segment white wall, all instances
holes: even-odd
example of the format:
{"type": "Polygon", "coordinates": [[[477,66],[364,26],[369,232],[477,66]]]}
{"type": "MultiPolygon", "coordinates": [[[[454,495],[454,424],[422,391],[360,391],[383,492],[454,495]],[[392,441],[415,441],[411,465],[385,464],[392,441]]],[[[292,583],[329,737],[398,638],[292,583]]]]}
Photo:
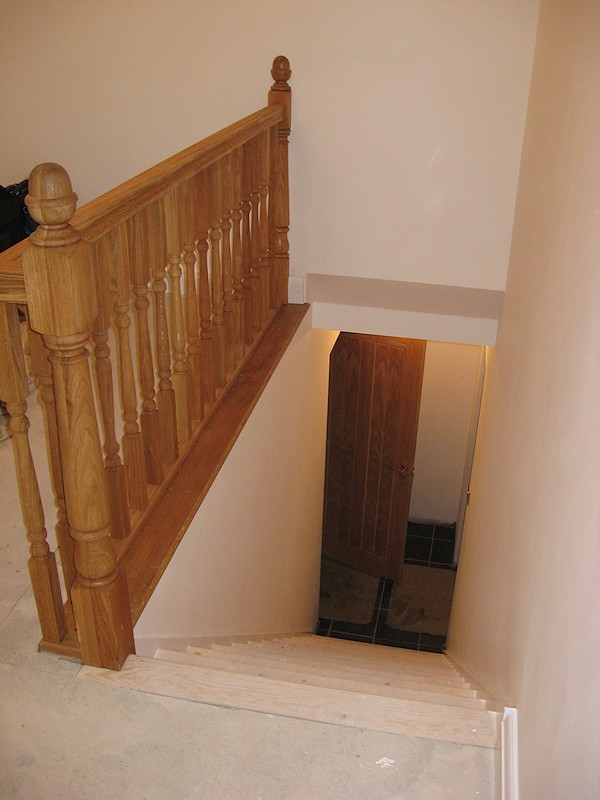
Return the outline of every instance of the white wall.
{"type": "Polygon", "coordinates": [[[218,475],[135,628],[136,640],[158,637],[189,638],[214,635],[255,634],[306,631],[312,629],[317,619],[320,563],[329,352],[338,334],[312,330],[308,315],[285,354],[218,475]]]}
{"type": "Polygon", "coordinates": [[[409,519],[414,520],[456,523],[463,483],[468,440],[473,410],[473,402],[479,374],[480,347],[427,341],[419,417],[414,476],[409,513],[409,519]]]}
{"type": "Polygon", "coordinates": [[[20,180],[37,161],[56,160],[66,167],[83,202],[265,103],[272,57],[281,51],[292,60],[294,99],[292,147],[292,270],[299,275],[311,272],[499,290],[504,288],[537,12],[538,0],[374,0],[259,0],[170,0],[78,0],[3,4],[0,31],[2,137],[0,141],[0,182],[20,180]]]}
{"type": "Polygon", "coordinates": [[[490,360],[468,512],[450,629],[449,652],[465,667],[479,676],[504,702],[518,706],[521,790],[523,800],[589,800],[600,796],[600,682],[597,669],[600,662],[600,434],[598,413],[600,393],[600,162],[597,155],[600,136],[600,5],[596,0],[543,0],[526,130],[508,284],[496,351],[490,360]]]}

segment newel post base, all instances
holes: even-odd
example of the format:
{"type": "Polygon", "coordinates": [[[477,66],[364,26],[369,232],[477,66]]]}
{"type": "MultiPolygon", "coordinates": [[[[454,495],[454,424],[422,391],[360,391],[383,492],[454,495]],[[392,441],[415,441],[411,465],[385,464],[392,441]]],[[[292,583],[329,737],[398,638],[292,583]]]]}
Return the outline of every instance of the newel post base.
{"type": "Polygon", "coordinates": [[[84,587],[77,578],[71,594],[83,664],[116,670],[120,669],[129,654],[135,652],[130,607],[125,573],[119,570],[114,580],[108,585],[97,587],[84,587]]]}

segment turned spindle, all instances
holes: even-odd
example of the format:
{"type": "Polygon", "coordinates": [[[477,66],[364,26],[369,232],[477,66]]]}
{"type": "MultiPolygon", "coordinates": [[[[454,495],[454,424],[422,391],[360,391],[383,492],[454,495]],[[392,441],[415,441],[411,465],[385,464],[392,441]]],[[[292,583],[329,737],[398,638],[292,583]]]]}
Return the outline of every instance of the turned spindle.
{"type": "Polygon", "coordinates": [[[41,498],[28,438],[29,421],[26,415],[28,387],[24,356],[22,351],[17,306],[0,303],[0,396],[4,399],[9,417],[8,430],[11,435],[15,462],[17,483],[23,517],[30,546],[29,571],[43,637],[47,642],[59,643],[67,632],[57,568],[54,554],[49,548],[41,498]]]}

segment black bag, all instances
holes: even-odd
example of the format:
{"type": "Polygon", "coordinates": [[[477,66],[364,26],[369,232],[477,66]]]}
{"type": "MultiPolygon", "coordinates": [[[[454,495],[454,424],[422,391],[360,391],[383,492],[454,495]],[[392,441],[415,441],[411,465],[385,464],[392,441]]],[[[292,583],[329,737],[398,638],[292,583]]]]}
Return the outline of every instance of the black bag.
{"type": "Polygon", "coordinates": [[[24,201],[28,191],[28,180],[6,187],[0,186],[0,251],[5,250],[30,235],[38,225],[30,216],[24,201]]]}

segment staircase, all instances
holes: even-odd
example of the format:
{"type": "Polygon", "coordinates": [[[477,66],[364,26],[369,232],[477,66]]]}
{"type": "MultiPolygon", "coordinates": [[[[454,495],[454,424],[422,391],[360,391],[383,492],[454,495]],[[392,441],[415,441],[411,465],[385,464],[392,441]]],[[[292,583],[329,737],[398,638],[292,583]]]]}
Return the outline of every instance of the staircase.
{"type": "Polygon", "coordinates": [[[259,641],[238,641],[226,644],[216,641],[200,647],[190,647],[184,652],[159,649],[154,658],[129,656],[120,672],[84,666],[79,676],[136,690],[220,706],[250,710],[334,724],[486,747],[498,747],[501,709],[494,699],[443,655],[326,638],[307,634],[259,641]]]}

